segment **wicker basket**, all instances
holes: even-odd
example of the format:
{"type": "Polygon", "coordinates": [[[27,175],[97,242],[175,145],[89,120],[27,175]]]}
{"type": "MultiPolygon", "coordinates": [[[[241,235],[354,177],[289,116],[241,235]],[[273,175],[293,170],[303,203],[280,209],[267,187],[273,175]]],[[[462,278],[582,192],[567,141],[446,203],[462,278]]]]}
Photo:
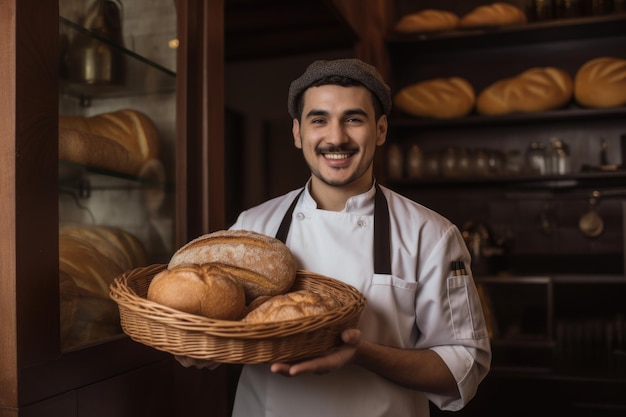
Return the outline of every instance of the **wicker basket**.
{"type": "Polygon", "coordinates": [[[147,300],[146,295],[152,278],[167,266],[161,263],[129,271],[116,278],[111,285],[111,297],[119,306],[122,329],[135,341],[172,354],[227,363],[249,364],[288,361],[317,355],[338,345],[340,332],[344,329],[355,327],[365,303],[364,297],[354,288],[340,281],[307,271],[299,270],[292,290],[307,289],[330,294],[341,302],[342,306],[325,314],[278,322],[250,324],[239,321],[215,320],[178,311],[147,300]]]}

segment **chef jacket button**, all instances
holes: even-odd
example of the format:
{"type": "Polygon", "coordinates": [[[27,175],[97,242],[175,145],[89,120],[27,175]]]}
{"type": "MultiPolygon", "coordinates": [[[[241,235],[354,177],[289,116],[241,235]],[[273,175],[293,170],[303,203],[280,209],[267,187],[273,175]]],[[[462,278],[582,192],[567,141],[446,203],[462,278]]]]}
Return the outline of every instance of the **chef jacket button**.
{"type": "Polygon", "coordinates": [[[305,215],[303,213],[299,212],[298,214],[297,212],[296,218],[299,220],[303,220],[305,219],[305,215]]]}
{"type": "Polygon", "coordinates": [[[366,227],[367,224],[365,220],[363,219],[359,219],[357,222],[357,224],[359,228],[363,228],[366,227]]]}

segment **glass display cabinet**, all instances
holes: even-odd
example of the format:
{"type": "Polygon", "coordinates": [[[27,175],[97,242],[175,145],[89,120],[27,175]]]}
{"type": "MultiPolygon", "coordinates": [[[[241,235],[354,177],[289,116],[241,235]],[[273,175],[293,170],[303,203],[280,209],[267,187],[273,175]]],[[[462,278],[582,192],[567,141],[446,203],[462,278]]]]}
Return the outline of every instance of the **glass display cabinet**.
{"type": "Polygon", "coordinates": [[[121,331],[116,305],[108,298],[108,284],[120,272],[144,265],[167,262],[174,250],[192,237],[224,227],[223,120],[223,1],[65,0],[1,0],[0,80],[2,87],[0,106],[2,184],[0,188],[0,235],[2,239],[0,254],[0,416],[210,415],[225,416],[227,396],[224,370],[205,372],[183,368],[169,355],[134,342],[121,331]]]}

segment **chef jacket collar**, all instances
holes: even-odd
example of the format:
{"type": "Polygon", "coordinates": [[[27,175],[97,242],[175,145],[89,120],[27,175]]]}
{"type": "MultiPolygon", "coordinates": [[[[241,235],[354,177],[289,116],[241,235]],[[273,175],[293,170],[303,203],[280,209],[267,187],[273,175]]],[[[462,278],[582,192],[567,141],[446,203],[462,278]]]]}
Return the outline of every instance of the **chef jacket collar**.
{"type": "MultiPolygon", "coordinates": [[[[376,191],[375,184],[375,180],[372,187],[364,193],[350,197],[347,201],[345,207],[339,212],[343,212],[358,215],[373,215],[375,204],[374,205],[376,191]]],[[[317,209],[317,203],[313,198],[309,191],[311,179],[309,179],[305,186],[305,191],[302,200],[302,205],[308,208],[317,209]]]]}

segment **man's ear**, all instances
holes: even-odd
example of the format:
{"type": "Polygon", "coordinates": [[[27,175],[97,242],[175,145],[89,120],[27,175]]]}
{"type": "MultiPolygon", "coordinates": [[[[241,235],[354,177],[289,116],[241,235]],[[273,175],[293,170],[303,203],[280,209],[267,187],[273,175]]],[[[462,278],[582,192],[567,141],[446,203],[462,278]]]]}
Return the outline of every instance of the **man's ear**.
{"type": "Polygon", "coordinates": [[[379,119],[377,123],[377,132],[376,145],[379,146],[383,145],[385,143],[388,130],[388,122],[387,117],[386,115],[382,115],[379,119]]]}
{"type": "Polygon", "coordinates": [[[292,132],[294,140],[294,144],[296,148],[301,149],[302,149],[302,142],[300,132],[300,128],[298,120],[294,118],[293,120],[292,127],[292,132]]]}

